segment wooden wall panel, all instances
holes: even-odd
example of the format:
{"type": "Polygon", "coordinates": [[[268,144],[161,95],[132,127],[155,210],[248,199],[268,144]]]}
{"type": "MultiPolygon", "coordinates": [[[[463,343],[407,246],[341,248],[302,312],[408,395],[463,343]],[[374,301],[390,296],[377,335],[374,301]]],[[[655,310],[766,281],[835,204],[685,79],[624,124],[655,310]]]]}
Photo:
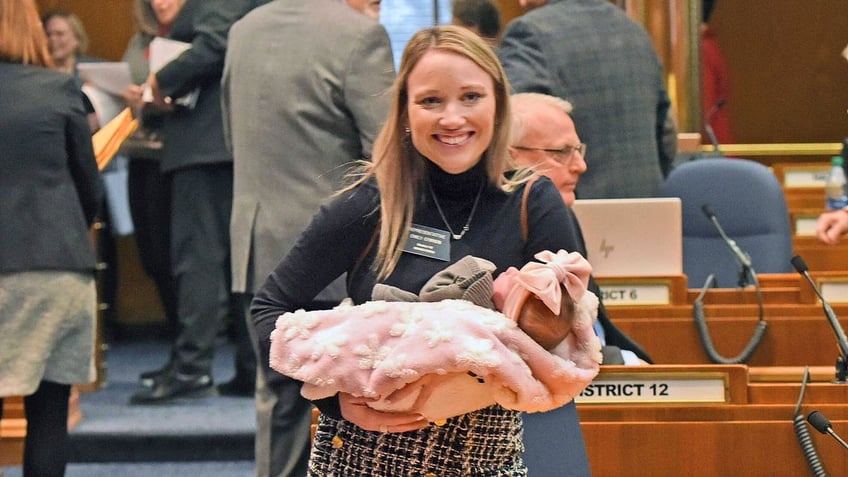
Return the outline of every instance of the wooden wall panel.
{"type": "Polygon", "coordinates": [[[82,21],[89,37],[90,43],[87,54],[112,61],[119,61],[135,29],[132,19],[131,8],[133,0],[37,0],[39,10],[42,14],[55,9],[60,9],[76,14],[82,21]]]}
{"type": "Polygon", "coordinates": [[[839,142],[848,135],[848,87],[848,61],[839,55],[848,41],[848,3],[844,0],[818,0],[811,2],[791,0],[718,0],[712,21],[727,61],[732,84],[731,97],[727,104],[732,114],[734,136],[742,143],[839,142]]]}
{"type": "MultiPolygon", "coordinates": [[[[739,143],[839,143],[848,136],[848,62],[840,54],[848,41],[844,33],[848,30],[848,3],[844,0],[819,0],[808,2],[793,0],[719,0],[716,5],[711,24],[716,32],[727,61],[732,84],[732,93],[727,105],[732,115],[734,135],[739,143]]],[[[516,0],[499,0],[505,23],[523,13],[516,0]]],[[[631,0],[637,3],[647,0],[631,0]]],[[[678,89],[677,95],[685,93],[678,89]]]]}

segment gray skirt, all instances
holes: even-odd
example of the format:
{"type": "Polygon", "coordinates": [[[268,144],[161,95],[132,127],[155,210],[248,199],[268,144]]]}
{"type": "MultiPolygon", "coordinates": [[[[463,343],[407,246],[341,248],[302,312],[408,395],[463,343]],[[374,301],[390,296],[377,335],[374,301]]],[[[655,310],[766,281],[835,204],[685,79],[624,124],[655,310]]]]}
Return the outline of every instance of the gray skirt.
{"type": "Polygon", "coordinates": [[[79,384],[92,382],[96,376],[94,357],[97,297],[94,278],[90,274],[62,271],[28,271],[0,274],[0,397],[33,394],[42,380],[63,384],[79,384]]]}

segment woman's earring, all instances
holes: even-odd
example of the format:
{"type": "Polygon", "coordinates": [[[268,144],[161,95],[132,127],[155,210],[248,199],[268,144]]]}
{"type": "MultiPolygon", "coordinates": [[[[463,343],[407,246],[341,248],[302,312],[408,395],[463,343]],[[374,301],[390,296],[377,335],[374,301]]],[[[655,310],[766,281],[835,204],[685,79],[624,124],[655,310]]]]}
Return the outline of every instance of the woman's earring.
{"type": "Polygon", "coordinates": [[[404,131],[406,135],[410,135],[411,134],[411,130],[408,126],[404,128],[404,131]]]}

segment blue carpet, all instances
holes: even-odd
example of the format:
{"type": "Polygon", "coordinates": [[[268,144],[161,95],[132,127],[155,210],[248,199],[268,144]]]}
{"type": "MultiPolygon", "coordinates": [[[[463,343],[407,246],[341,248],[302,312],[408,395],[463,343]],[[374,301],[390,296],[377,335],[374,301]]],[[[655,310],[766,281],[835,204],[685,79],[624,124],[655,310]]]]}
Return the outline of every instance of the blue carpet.
{"type": "MultiPolygon", "coordinates": [[[[204,468],[187,474],[208,476],[248,475],[252,472],[254,455],[255,411],[253,397],[236,398],[213,395],[195,398],[184,398],[153,405],[129,405],[129,397],[137,390],[138,377],[141,372],[159,367],[167,360],[169,346],[166,342],[136,341],[111,343],[105,354],[106,382],[98,391],[80,394],[80,407],[83,417],[70,433],[70,459],[69,476],[88,476],[111,475],[139,476],[146,475],[161,477],[186,474],[179,470],[183,461],[204,468]],[[76,463],[102,463],[108,465],[90,466],[76,463]],[[140,463],[125,466],[117,463],[140,463]],[[120,471],[115,470],[112,465],[121,467],[120,471]]],[[[216,350],[213,373],[216,384],[228,381],[234,373],[232,345],[223,342],[216,350]]],[[[15,476],[16,467],[8,468],[7,477],[15,476]]]]}
{"type": "MultiPolygon", "coordinates": [[[[129,404],[129,398],[136,390],[140,372],[160,367],[167,359],[169,346],[165,341],[134,341],[111,343],[105,353],[106,381],[100,390],[80,395],[80,407],[83,417],[70,433],[70,461],[66,477],[98,477],[102,476],[147,477],[195,476],[216,477],[252,476],[254,471],[253,443],[255,428],[255,410],[253,397],[238,398],[213,395],[191,399],[180,399],[160,404],[143,406],[129,404]]],[[[213,373],[216,384],[228,381],[234,373],[232,345],[223,342],[216,350],[213,373]]],[[[21,467],[7,467],[4,477],[21,477],[21,467]]]]}
{"type": "MultiPolygon", "coordinates": [[[[194,398],[184,398],[153,405],[129,405],[129,398],[138,388],[138,377],[141,372],[159,367],[167,360],[169,345],[164,342],[141,342],[111,343],[105,355],[106,369],[106,383],[100,390],[80,395],[80,403],[83,419],[71,432],[71,462],[170,462],[193,461],[252,461],[255,426],[254,402],[252,398],[225,397],[216,395],[194,398]]],[[[234,373],[232,345],[224,343],[216,349],[213,373],[216,384],[228,381],[234,373]]]]}
{"type": "MultiPolygon", "coordinates": [[[[207,462],[185,463],[115,463],[93,464],[69,464],[66,472],[65,477],[175,477],[181,476],[224,477],[252,477],[254,473],[254,466],[252,460],[242,462],[207,462]]],[[[7,467],[4,477],[21,477],[22,472],[20,467],[7,467]]]]}

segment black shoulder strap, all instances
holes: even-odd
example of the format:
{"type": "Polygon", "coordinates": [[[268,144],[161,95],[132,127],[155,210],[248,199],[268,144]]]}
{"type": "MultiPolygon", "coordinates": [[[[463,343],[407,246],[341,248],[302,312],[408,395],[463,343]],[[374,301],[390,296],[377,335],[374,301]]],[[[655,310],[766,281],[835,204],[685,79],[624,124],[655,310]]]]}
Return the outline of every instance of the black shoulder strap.
{"type": "Polygon", "coordinates": [[[520,215],[521,231],[524,242],[527,242],[529,234],[528,216],[527,207],[531,187],[538,177],[533,175],[525,184],[522,198],[520,215]]]}

